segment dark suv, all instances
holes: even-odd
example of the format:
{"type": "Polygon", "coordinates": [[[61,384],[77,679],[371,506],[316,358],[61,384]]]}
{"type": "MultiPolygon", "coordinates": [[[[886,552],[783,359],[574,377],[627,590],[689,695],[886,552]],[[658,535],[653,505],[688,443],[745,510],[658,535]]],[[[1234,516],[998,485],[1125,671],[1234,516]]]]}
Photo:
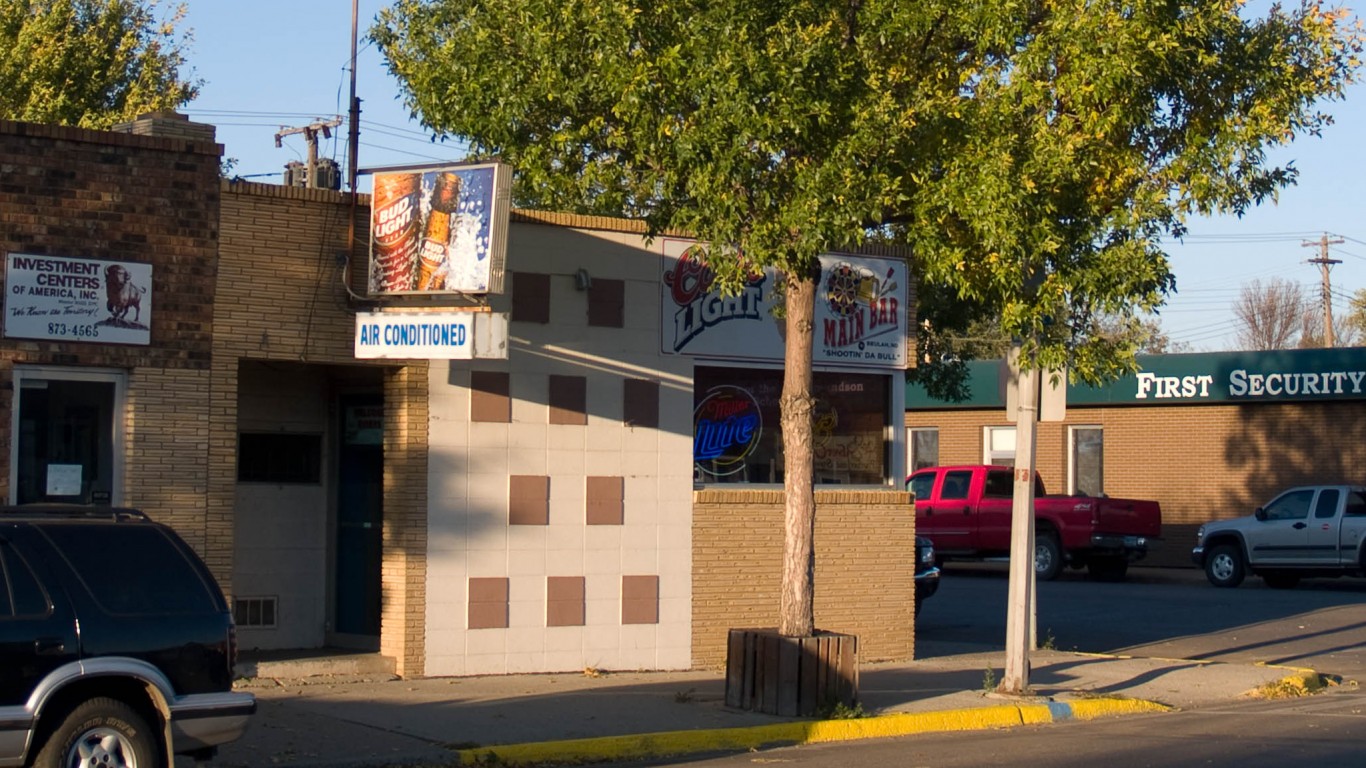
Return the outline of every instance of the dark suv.
{"type": "Polygon", "coordinates": [[[129,508],[43,506],[0,507],[0,766],[34,765],[43,768],[83,766],[171,766],[176,753],[207,760],[220,745],[240,737],[256,707],[254,695],[231,691],[236,650],[235,630],[223,594],[202,561],[172,530],[129,508]]]}

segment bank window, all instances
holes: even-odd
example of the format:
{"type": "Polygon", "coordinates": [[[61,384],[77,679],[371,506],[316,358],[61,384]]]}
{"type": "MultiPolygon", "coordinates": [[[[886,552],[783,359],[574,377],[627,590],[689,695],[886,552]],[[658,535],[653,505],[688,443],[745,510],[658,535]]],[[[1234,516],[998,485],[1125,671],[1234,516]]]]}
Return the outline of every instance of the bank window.
{"type": "Polygon", "coordinates": [[[1015,427],[986,427],[984,438],[984,463],[1001,466],[1014,466],[1016,434],[1015,427]]]}
{"type": "Polygon", "coordinates": [[[908,461],[908,475],[921,469],[939,466],[939,430],[935,428],[907,428],[908,461]]]}
{"type": "Polygon", "coordinates": [[[1076,426],[1069,429],[1069,492],[1074,495],[1099,497],[1103,495],[1103,429],[1098,426],[1076,426]]]}
{"type": "Polygon", "coordinates": [[[126,377],[122,372],[39,366],[15,366],[13,376],[17,402],[13,412],[11,435],[10,496],[11,503],[53,502],[83,504],[116,504],[121,496],[120,480],[123,462],[121,414],[125,397],[126,377]]]}
{"type": "MultiPolygon", "coordinates": [[[[698,366],[694,375],[694,472],[697,482],[779,484],[785,479],[779,402],[782,388],[781,370],[698,366]]],[[[890,466],[891,376],[875,374],[818,372],[813,375],[813,394],[816,400],[813,430],[814,480],[818,484],[887,485],[894,472],[890,466]]]]}

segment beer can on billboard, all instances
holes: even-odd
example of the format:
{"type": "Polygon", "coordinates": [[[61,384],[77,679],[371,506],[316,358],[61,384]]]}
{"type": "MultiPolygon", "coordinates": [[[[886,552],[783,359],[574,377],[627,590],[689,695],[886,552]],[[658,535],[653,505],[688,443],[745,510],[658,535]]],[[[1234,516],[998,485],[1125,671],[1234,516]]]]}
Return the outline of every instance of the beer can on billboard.
{"type": "Polygon", "coordinates": [[[372,202],[371,231],[372,244],[371,291],[381,293],[413,290],[419,242],[418,231],[420,220],[419,198],[421,173],[384,173],[375,175],[372,202]]]}

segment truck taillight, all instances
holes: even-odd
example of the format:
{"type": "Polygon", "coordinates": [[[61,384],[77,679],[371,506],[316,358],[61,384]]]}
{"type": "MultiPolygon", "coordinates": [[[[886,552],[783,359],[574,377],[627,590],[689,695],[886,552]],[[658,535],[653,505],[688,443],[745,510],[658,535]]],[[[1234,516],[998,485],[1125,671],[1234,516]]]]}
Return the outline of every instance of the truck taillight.
{"type": "Polygon", "coordinates": [[[228,657],[230,668],[235,668],[238,660],[238,646],[236,626],[234,621],[230,621],[228,631],[228,657]]]}

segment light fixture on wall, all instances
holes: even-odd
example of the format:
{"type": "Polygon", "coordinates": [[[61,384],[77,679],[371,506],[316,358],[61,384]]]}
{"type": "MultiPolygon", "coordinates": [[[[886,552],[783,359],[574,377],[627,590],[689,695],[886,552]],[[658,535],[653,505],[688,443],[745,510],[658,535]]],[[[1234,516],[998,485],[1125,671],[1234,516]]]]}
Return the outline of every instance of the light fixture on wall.
{"type": "Polygon", "coordinates": [[[590,289],[592,285],[592,279],[586,269],[580,268],[574,274],[574,280],[575,288],[580,291],[586,291],[590,289]]]}

